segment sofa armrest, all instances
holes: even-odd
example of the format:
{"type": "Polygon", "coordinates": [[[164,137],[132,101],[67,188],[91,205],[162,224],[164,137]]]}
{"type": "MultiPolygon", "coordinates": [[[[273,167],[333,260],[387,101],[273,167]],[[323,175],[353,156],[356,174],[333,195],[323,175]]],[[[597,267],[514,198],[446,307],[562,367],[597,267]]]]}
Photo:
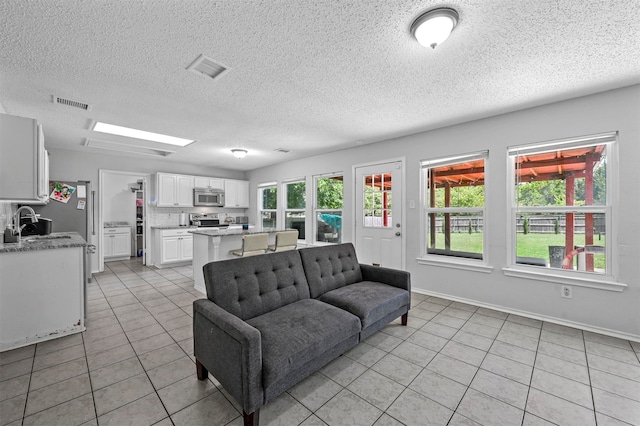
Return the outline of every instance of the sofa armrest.
{"type": "Polygon", "coordinates": [[[362,275],[364,281],[371,281],[383,283],[389,285],[406,290],[410,293],[411,291],[411,277],[409,272],[400,270],[364,264],[360,264],[362,275]]]}
{"type": "Polygon", "coordinates": [[[261,335],[259,331],[234,315],[226,311],[207,299],[200,299],[193,302],[194,316],[194,355],[214,376],[223,386],[242,406],[246,413],[250,413],[263,404],[261,335]]]}

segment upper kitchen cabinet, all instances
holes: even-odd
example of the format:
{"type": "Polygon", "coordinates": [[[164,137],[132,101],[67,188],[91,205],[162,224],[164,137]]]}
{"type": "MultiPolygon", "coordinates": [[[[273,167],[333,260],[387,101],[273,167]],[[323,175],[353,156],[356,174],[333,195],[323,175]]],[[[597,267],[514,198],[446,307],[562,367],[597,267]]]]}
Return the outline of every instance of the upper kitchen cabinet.
{"type": "Polygon", "coordinates": [[[205,188],[224,189],[224,179],[218,178],[206,177],[202,177],[196,176],[194,182],[194,188],[205,188]]]}
{"type": "Polygon", "coordinates": [[[193,200],[194,178],[193,176],[180,175],[163,173],[157,173],[157,207],[193,207],[193,200]]]}
{"type": "Polygon", "coordinates": [[[48,157],[44,145],[44,139],[41,125],[34,119],[0,114],[0,200],[10,201],[22,204],[44,204],[48,199],[49,182],[48,169],[48,157]]]}
{"type": "Polygon", "coordinates": [[[234,180],[224,179],[225,199],[225,208],[249,208],[249,181],[234,180]]]}

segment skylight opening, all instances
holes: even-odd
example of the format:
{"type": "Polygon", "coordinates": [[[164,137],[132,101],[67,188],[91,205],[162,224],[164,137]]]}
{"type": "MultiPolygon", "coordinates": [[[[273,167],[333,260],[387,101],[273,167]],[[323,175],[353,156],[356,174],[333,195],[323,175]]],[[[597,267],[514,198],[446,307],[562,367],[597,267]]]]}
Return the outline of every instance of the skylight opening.
{"type": "Polygon", "coordinates": [[[196,141],[187,139],[186,139],[135,129],[96,121],[91,130],[98,132],[105,133],[132,138],[151,141],[184,147],[196,141]]]}

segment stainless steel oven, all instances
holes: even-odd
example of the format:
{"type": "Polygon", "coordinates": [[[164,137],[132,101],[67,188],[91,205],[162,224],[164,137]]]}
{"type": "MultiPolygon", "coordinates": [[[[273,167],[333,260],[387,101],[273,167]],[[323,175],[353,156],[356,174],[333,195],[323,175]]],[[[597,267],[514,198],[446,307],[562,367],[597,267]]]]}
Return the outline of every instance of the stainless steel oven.
{"type": "Polygon", "coordinates": [[[208,188],[194,188],[194,206],[201,206],[224,207],[224,189],[208,188]]]}

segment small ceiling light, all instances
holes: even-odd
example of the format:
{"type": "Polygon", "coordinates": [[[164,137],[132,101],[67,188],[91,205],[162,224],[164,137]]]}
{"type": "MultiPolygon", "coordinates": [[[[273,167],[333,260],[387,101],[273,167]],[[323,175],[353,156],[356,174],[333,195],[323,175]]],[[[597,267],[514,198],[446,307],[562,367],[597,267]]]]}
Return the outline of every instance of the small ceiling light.
{"type": "Polygon", "coordinates": [[[236,158],[241,159],[245,157],[247,155],[248,151],[243,149],[232,149],[231,151],[236,158]]]}
{"type": "Polygon", "coordinates": [[[411,33],[422,46],[434,48],[446,40],[457,24],[459,17],[458,13],[454,9],[448,8],[438,8],[426,12],[415,20],[411,27],[411,33]]]}

